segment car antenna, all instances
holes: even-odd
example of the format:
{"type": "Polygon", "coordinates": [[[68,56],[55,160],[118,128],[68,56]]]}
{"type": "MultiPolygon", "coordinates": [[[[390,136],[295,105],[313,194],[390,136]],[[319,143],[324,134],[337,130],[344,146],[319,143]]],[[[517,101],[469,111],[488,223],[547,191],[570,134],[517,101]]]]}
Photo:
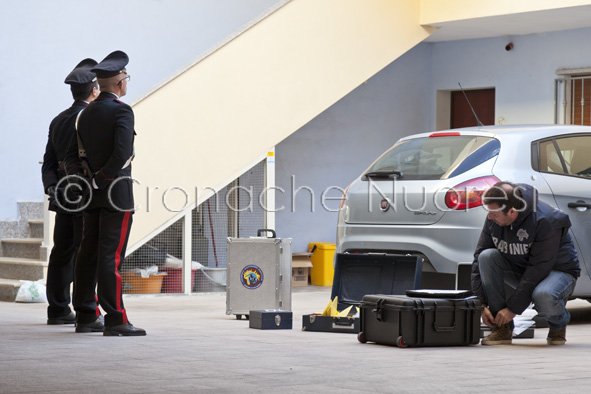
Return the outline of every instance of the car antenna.
{"type": "Polygon", "coordinates": [[[458,84],[465,98],[477,122],[478,126],[484,126],[483,124],[478,117],[466,93],[460,83],[459,81],[458,84]]]}

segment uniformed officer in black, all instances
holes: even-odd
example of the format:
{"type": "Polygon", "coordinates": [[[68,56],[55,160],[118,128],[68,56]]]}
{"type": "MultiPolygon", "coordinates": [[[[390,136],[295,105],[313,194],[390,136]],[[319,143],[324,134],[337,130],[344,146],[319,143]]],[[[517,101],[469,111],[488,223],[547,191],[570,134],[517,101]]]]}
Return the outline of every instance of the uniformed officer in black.
{"type": "Polygon", "coordinates": [[[130,78],[125,68],[129,60],[127,55],[121,51],[115,51],[110,54],[91,70],[96,73],[101,90],[99,97],[83,111],[78,120],[78,131],[80,138],[79,149],[84,152],[93,175],[91,180],[93,192],[90,204],[84,213],[84,233],[76,269],[76,280],[82,291],[75,291],[75,297],[81,298],[77,316],[78,322],[84,324],[94,319],[91,300],[87,287],[92,281],[92,272],[98,272],[98,292],[100,304],[106,313],[104,336],[135,336],[146,335],[145,330],[135,327],[129,322],[122,298],[122,279],[119,271],[125,255],[129,232],[131,228],[134,205],[131,174],[131,163],[134,153],[134,115],[130,106],[119,100],[127,92],[127,84],[130,78]]]}
{"type": "MultiPolygon", "coordinates": [[[[82,235],[82,214],[76,211],[75,206],[68,203],[63,192],[67,189],[68,181],[68,171],[70,167],[67,163],[68,150],[76,144],[75,120],[79,112],[83,109],[100,94],[96,76],[90,69],[98,63],[94,60],[89,58],[80,62],[67,76],[64,82],[70,86],[74,102],[71,107],[65,110],[55,117],[50,124],[48,138],[42,166],[42,179],[45,191],[49,196],[49,209],[56,212],[54,232],[53,236],[54,245],[50,254],[47,273],[46,293],[49,305],[47,312],[47,324],[75,324],[75,315],[70,308],[70,286],[74,278],[74,266],[82,235]]],[[[94,300],[94,319],[101,315],[94,300]]],[[[70,201],[76,201],[76,196],[70,195],[70,201]]],[[[99,319],[98,326],[102,331],[102,324],[99,319]]],[[[90,290],[95,298],[94,288],[90,290]]]]}

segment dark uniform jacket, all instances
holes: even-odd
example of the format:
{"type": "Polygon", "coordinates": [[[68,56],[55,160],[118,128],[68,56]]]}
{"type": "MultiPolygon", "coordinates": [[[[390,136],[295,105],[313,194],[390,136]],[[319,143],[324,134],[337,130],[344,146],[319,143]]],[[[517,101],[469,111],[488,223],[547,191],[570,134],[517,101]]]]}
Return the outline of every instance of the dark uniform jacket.
{"type": "Polygon", "coordinates": [[[98,190],[93,190],[93,197],[88,209],[107,208],[112,210],[125,211],[133,210],[134,204],[131,174],[131,161],[133,157],[134,127],[134,115],[130,106],[118,100],[114,94],[107,92],[102,92],[82,113],[78,121],[78,132],[85,149],[88,163],[94,175],[94,180],[98,186],[98,190]]]}
{"type": "Polygon", "coordinates": [[[493,221],[486,219],[476,250],[472,270],[472,289],[484,304],[488,304],[482,285],[478,264],[478,257],[484,249],[496,248],[506,260],[510,262],[515,273],[520,280],[515,292],[507,301],[507,306],[512,312],[519,314],[523,312],[531,302],[533,290],[553,270],[565,272],[576,278],[580,276],[580,269],[577,254],[571,237],[568,231],[571,225],[568,215],[537,199],[537,194],[532,186],[519,184],[527,206],[510,226],[499,226],[493,221]]]}
{"type": "MultiPolygon", "coordinates": [[[[71,107],[65,110],[55,117],[50,124],[47,144],[43,160],[42,171],[42,180],[45,192],[48,193],[48,188],[55,187],[58,183],[66,174],[66,159],[68,155],[68,151],[77,144],[76,137],[75,121],[79,112],[89,105],[85,102],[80,100],[76,100],[71,107]]],[[[54,201],[50,200],[49,210],[58,211],[54,201]]]]}

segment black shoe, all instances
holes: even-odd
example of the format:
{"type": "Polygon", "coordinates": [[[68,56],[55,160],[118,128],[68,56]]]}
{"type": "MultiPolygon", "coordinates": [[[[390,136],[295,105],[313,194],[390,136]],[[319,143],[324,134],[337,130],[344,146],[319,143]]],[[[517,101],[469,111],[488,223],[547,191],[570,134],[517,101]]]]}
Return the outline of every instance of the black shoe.
{"type": "Polygon", "coordinates": [[[58,317],[48,317],[47,322],[48,325],[56,325],[71,324],[75,324],[76,322],[76,316],[74,312],[70,311],[69,314],[58,317]]]}
{"type": "Polygon", "coordinates": [[[103,333],[104,336],[145,336],[147,332],[143,329],[134,327],[131,323],[127,323],[129,324],[125,324],[109,327],[105,326],[103,333]]]}
{"type": "Polygon", "coordinates": [[[95,321],[88,323],[77,323],[76,326],[75,332],[78,333],[102,332],[104,331],[104,318],[100,315],[95,321]]]}

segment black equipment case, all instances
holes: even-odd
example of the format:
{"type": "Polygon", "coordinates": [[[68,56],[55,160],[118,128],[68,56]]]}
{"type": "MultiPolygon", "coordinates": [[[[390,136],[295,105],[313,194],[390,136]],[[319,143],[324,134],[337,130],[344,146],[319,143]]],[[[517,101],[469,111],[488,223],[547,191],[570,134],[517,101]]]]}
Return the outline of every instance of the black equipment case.
{"type": "MultiPolygon", "coordinates": [[[[360,307],[363,296],[367,294],[404,294],[406,290],[419,288],[421,282],[422,264],[422,257],[381,253],[353,254],[345,253],[336,255],[335,264],[335,271],[331,296],[331,300],[338,296],[338,310],[340,311],[352,305],[360,307]]],[[[302,331],[358,333],[360,328],[360,321],[358,316],[339,317],[323,316],[315,314],[302,315],[302,331]]]]}
{"type": "Polygon", "coordinates": [[[403,296],[375,295],[365,295],[362,300],[360,315],[360,331],[357,339],[362,343],[371,342],[402,347],[438,346],[451,346],[477,344],[480,338],[480,320],[482,307],[478,299],[474,297],[459,299],[418,298],[403,296]]]}
{"type": "Polygon", "coordinates": [[[406,290],[419,288],[421,284],[422,258],[417,256],[388,254],[336,254],[335,265],[335,271],[332,289],[331,298],[338,297],[338,311],[352,305],[360,306],[363,296],[369,294],[405,294],[406,290]]]}
{"type": "Polygon", "coordinates": [[[291,311],[287,311],[274,309],[269,309],[265,310],[251,310],[249,313],[249,328],[266,330],[273,329],[292,329],[293,319],[293,315],[291,311]]]}
{"type": "Polygon", "coordinates": [[[338,317],[324,316],[316,314],[302,315],[302,331],[329,332],[337,332],[358,334],[360,322],[358,317],[338,317]]]}

